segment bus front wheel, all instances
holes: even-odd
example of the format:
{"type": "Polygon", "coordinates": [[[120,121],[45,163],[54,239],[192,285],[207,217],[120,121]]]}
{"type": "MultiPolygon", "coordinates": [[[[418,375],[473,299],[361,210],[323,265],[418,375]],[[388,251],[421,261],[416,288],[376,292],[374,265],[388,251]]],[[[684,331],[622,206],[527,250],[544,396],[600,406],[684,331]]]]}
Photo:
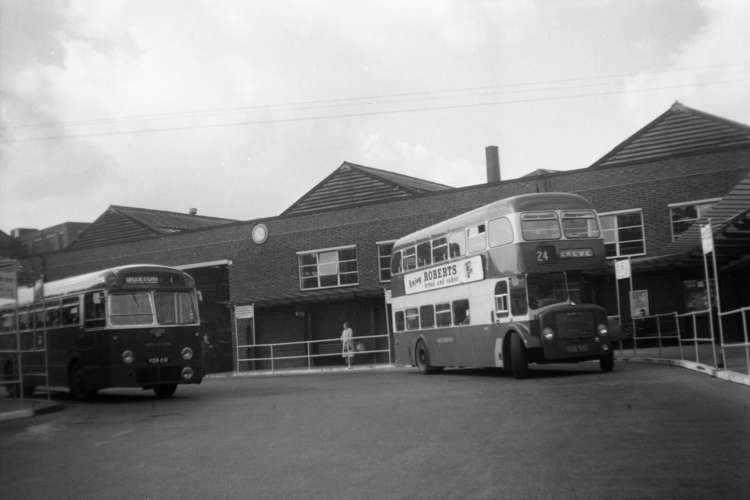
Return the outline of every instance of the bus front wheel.
{"type": "Polygon", "coordinates": [[[164,399],[173,396],[177,388],[177,384],[164,384],[158,385],[153,387],[153,390],[157,398],[164,399]]]}
{"type": "Polygon", "coordinates": [[[528,364],[525,347],[519,334],[515,333],[511,333],[510,344],[510,349],[512,373],[515,378],[518,379],[526,378],[528,375],[528,364]]]}
{"type": "Polygon", "coordinates": [[[428,350],[423,340],[419,339],[417,343],[415,349],[415,359],[418,370],[423,374],[431,374],[440,372],[442,368],[430,366],[430,359],[428,350]]]}

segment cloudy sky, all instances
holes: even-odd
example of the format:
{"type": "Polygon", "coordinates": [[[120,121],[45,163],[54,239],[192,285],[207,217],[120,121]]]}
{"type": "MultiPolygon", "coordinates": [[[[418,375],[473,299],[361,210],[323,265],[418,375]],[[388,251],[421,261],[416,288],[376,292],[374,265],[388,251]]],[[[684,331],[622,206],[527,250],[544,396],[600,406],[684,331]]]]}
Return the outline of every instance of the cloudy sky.
{"type": "Polygon", "coordinates": [[[688,106],[750,125],[750,2],[695,0],[563,1],[435,0],[385,1],[107,0],[0,0],[0,231],[20,227],[42,228],[65,221],[91,222],[111,204],[184,212],[195,206],[204,215],[246,220],[280,213],[346,160],[456,186],[485,182],[484,146],[499,145],[503,178],[515,178],[539,168],[563,170],[586,167],[679,100],[688,106]]]}

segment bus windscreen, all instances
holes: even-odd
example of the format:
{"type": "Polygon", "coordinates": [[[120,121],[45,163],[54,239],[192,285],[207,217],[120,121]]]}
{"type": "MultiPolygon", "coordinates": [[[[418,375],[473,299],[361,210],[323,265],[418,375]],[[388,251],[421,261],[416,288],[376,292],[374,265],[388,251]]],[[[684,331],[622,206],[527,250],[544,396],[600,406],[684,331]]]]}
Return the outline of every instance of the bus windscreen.
{"type": "Polygon", "coordinates": [[[132,292],[130,293],[114,293],[110,295],[110,320],[113,325],[149,325],[153,324],[153,313],[148,292],[132,292]]]}
{"type": "Polygon", "coordinates": [[[189,292],[156,292],[154,296],[158,323],[162,325],[173,324],[186,324],[195,323],[197,318],[192,296],[189,292]]]}

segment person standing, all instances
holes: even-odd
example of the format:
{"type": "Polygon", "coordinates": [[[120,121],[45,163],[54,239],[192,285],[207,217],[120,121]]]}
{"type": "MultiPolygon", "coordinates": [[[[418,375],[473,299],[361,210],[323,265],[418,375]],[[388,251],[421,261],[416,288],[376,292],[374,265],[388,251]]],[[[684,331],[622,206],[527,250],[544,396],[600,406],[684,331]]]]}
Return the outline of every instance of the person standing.
{"type": "Polygon", "coordinates": [[[343,329],[341,334],[342,350],[342,355],[347,361],[347,368],[351,368],[351,360],[354,354],[353,337],[353,331],[350,326],[348,322],[343,322],[343,329]]]}

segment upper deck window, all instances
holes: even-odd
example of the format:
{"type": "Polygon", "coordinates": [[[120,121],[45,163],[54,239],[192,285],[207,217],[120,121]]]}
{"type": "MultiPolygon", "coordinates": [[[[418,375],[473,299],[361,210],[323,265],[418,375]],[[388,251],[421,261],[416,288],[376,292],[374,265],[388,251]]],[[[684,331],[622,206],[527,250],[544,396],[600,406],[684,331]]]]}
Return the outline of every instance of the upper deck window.
{"type": "Polygon", "coordinates": [[[460,257],[465,254],[466,242],[465,234],[463,230],[456,230],[449,233],[448,236],[449,254],[450,258],[455,258],[460,257]]]}
{"type": "Polygon", "coordinates": [[[433,262],[436,263],[442,262],[448,259],[448,245],[447,238],[444,236],[432,240],[432,254],[433,262]]]}
{"type": "Polygon", "coordinates": [[[541,240],[547,240],[560,239],[561,235],[560,227],[557,216],[555,212],[528,212],[521,214],[521,226],[523,238],[528,241],[541,240]]]}
{"type": "Polygon", "coordinates": [[[417,267],[423,267],[431,265],[432,261],[431,250],[431,242],[427,241],[417,245],[417,267]]]}
{"type": "Polygon", "coordinates": [[[562,220],[563,232],[566,238],[598,238],[600,234],[595,213],[590,210],[580,210],[578,211],[566,211],[562,212],[562,220]]]}

